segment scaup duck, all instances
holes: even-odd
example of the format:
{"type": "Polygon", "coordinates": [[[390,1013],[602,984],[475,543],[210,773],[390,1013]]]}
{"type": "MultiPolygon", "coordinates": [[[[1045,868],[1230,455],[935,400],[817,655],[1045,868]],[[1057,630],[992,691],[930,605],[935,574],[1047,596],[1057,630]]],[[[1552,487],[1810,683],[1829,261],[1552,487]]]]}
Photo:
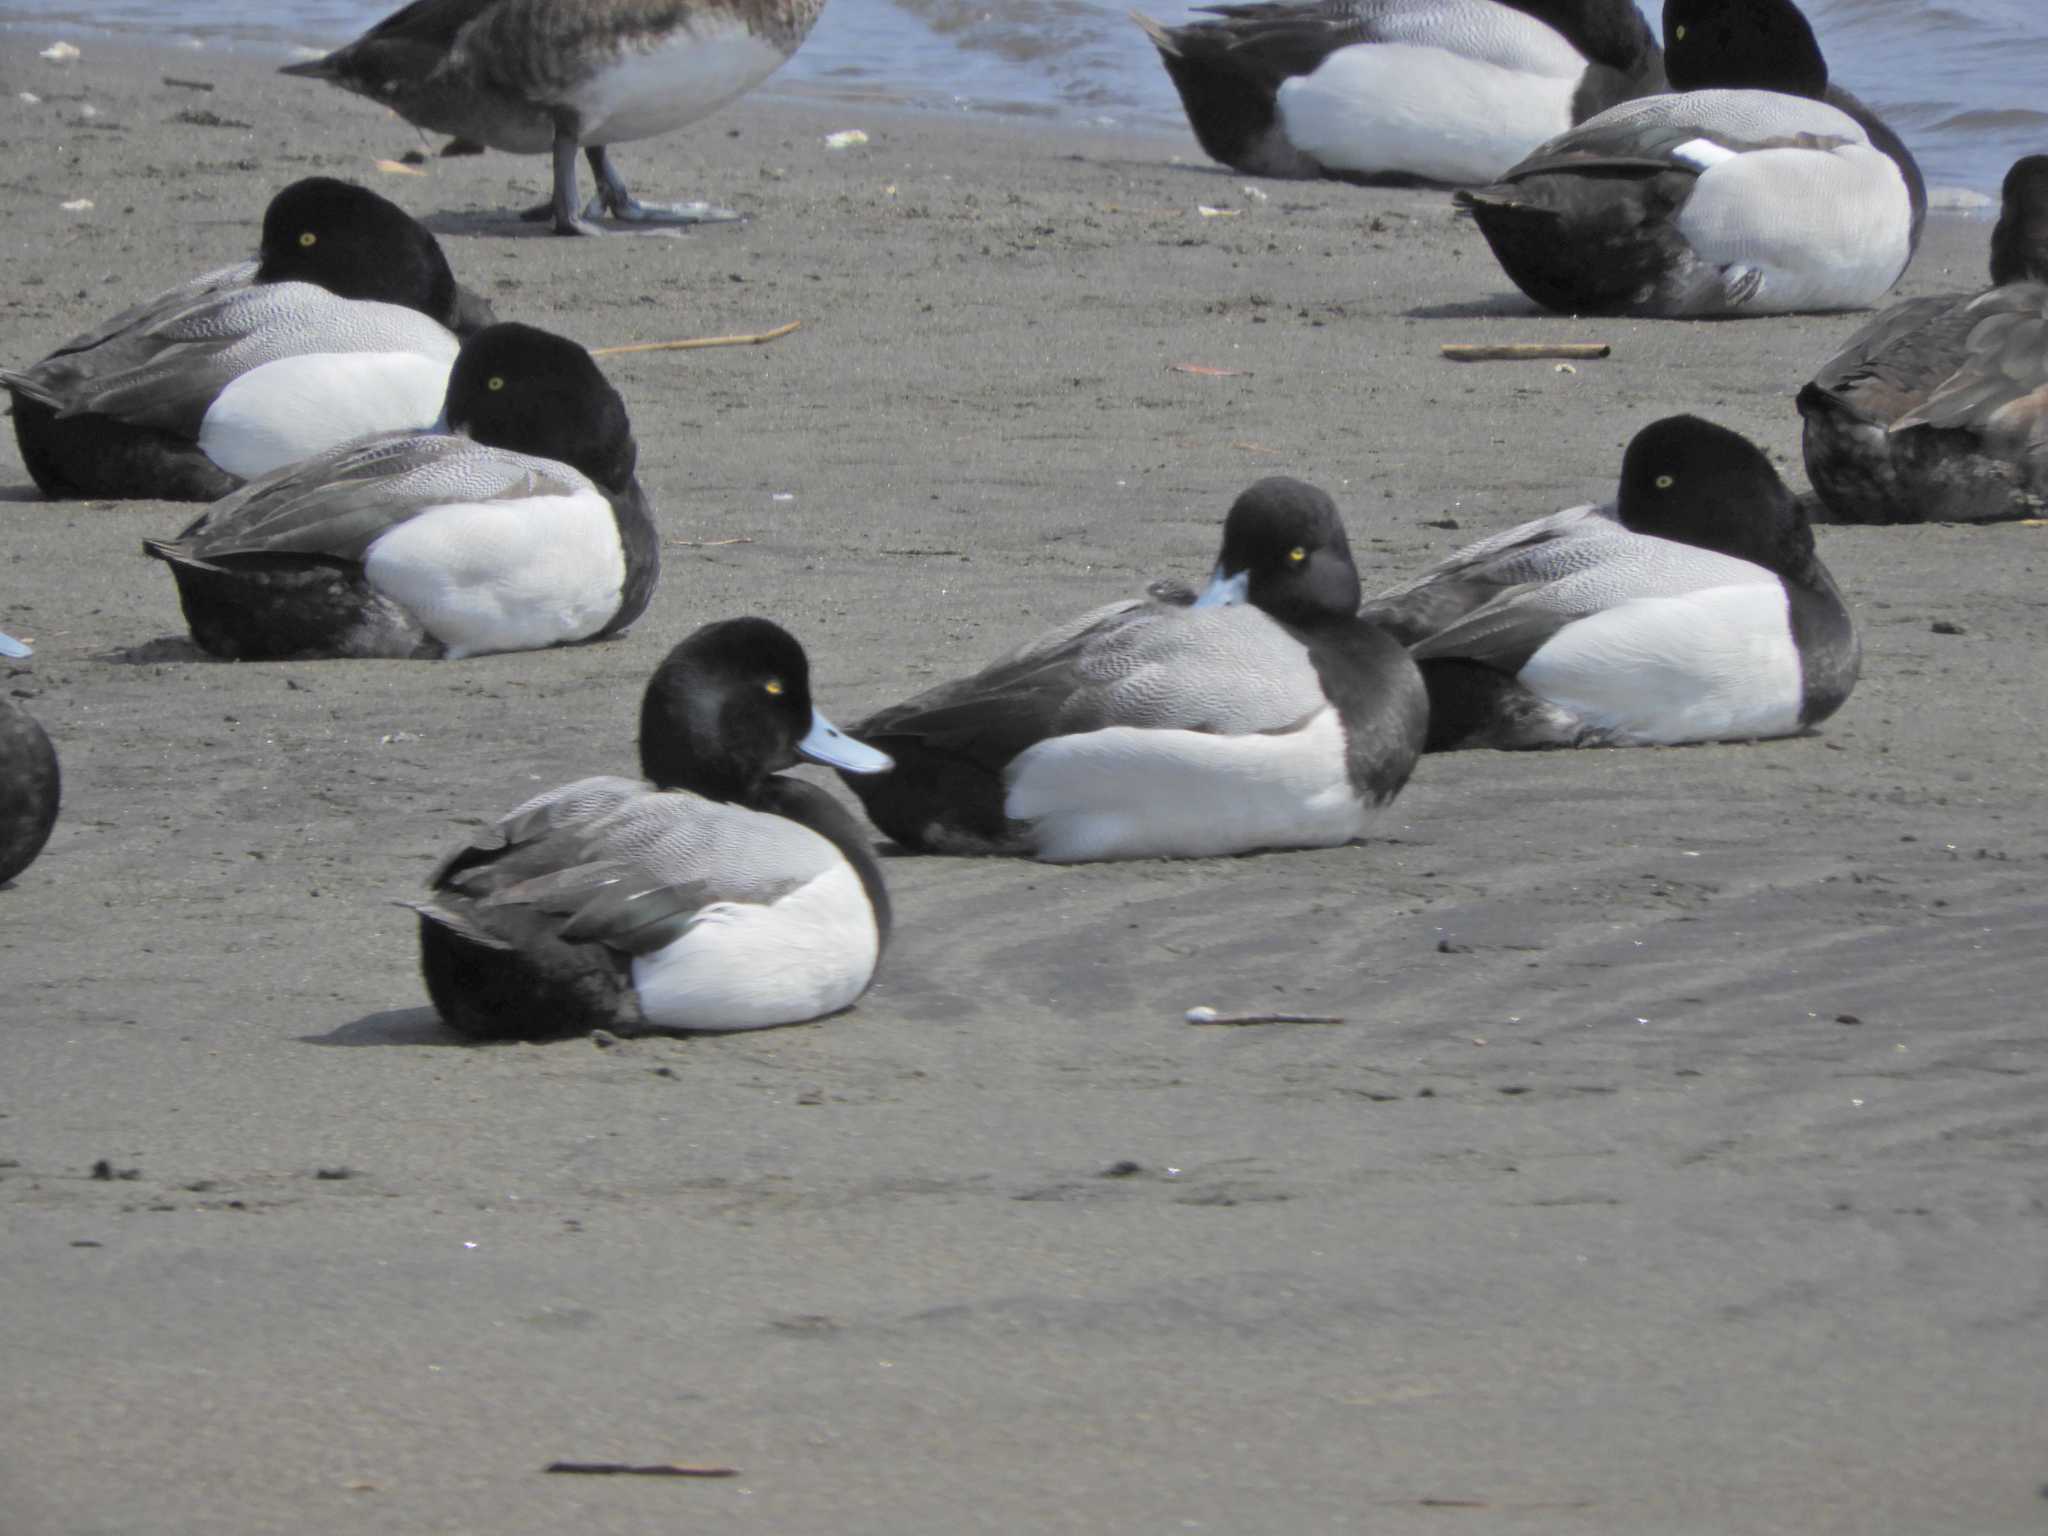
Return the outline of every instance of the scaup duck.
{"type": "Polygon", "coordinates": [[[1979,293],[1929,296],[1893,306],[1856,333],[1800,392],[1797,402],[1804,421],[1803,454],[1812,485],[1834,519],[1843,523],[1978,522],[2042,516],[2048,509],[2048,155],[2016,161],[2003,182],[2001,215],[1990,238],[1992,288],[1979,293]]]}
{"type": "Polygon", "coordinates": [[[603,638],[624,630],[645,609],[659,570],[658,540],[635,470],[637,449],[623,403],[581,346],[533,327],[501,322],[464,341],[448,379],[442,431],[385,434],[350,444],[255,482],[210,508],[173,541],[145,541],[146,552],[170,564],[194,640],[214,655],[249,661],[323,656],[455,658],[603,638]]]}
{"type": "Polygon", "coordinates": [[[434,236],[382,196],[330,177],[293,182],[266,209],[257,260],[202,274],[74,338],[32,367],[0,374],[13,399],[16,435],[25,465],[46,496],[214,501],[253,477],[367,433],[429,425],[437,414],[459,339],[493,320],[488,303],[458,285],[434,236]]]}
{"type": "Polygon", "coordinates": [[[1359,583],[1342,523],[1328,495],[1298,480],[1275,476],[1250,486],[1229,510],[1215,573],[1204,593],[1116,603],[1043,635],[979,672],[872,715],[853,734],[896,759],[894,771],[849,781],[877,825],[904,847],[930,852],[1027,854],[1050,862],[1226,855],[1266,848],[1336,846],[1363,836],[1371,810],[1391,799],[1408,779],[1424,737],[1425,696],[1420,677],[1397,643],[1356,619],[1359,583]]]}
{"type": "Polygon", "coordinates": [[[1621,103],[1540,147],[1492,186],[1459,194],[1510,278],[1535,302],[1559,312],[1656,316],[1745,315],[1868,307],[1894,284],[1915,250],[1926,208],[1924,181],[1911,154],[1885,124],[1847,92],[1829,86],[1826,66],[1809,23],[1790,0],[1665,0],[1664,64],[1675,93],[1621,103]]]}
{"type": "MultiPolygon", "coordinates": [[[[0,886],[13,879],[30,865],[45,845],[59,814],[61,779],[57,755],[43,727],[11,700],[0,696],[0,886]]],[[[32,654],[30,646],[0,632],[0,657],[23,659],[32,654]]]]}
{"type": "Polygon", "coordinates": [[[286,74],[322,79],[384,105],[419,127],[513,153],[553,155],[552,199],[525,217],[551,220],[560,234],[597,234],[603,214],[637,225],[675,225],[740,217],[707,204],[644,204],[634,199],[608,157],[608,145],[665,134],[711,113],[765,79],[797,49],[821,12],[824,0],[415,0],[342,49],[316,60],[283,67],[286,74]],[[575,158],[582,147],[596,182],[595,197],[579,211],[575,158]]]}
{"type": "Polygon", "coordinates": [[[1615,104],[1665,87],[1660,51],[1633,0],[1281,0],[1199,7],[1210,18],[1171,28],[1134,14],[1158,50],[1202,148],[1213,158],[1246,174],[1373,183],[1416,181],[1467,185],[1492,181],[1534,147],[1615,104]]]}
{"type": "Polygon", "coordinates": [[[1366,605],[1362,616],[1408,643],[1429,688],[1429,749],[1655,745],[1795,734],[1829,717],[1846,700],[1859,672],[1860,646],[1842,596],[1817,554],[1806,518],[1763,454],[1739,434],[1692,416],[1676,416],[1641,429],[1626,450],[1615,504],[1572,508],[1477,542],[1366,605]]]}
{"type": "Polygon", "coordinates": [[[780,773],[802,758],[856,774],[884,771],[888,758],[847,738],[812,707],[806,654],[791,635],[763,618],[743,618],[707,624],[673,649],[647,684],[639,727],[643,780],[595,776],[546,792],[493,823],[441,863],[418,910],[423,972],[434,1005],[450,1026],[478,1036],[534,1036],[592,1029],[737,1031],[798,1022],[845,1009],[868,987],[889,934],[892,911],[878,864],[856,819],[820,788],[780,773]]]}

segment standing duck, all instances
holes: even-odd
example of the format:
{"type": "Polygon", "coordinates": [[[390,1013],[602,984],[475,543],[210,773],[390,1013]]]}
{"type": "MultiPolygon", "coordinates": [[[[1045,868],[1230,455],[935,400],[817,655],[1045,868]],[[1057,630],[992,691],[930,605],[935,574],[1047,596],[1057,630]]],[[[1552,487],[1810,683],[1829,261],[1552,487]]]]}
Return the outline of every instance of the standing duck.
{"type": "Polygon", "coordinates": [[[839,733],[812,705],[806,654],[787,632],[763,618],[743,618],[707,624],[676,647],[656,671],[645,692],[639,730],[643,780],[590,777],[537,796],[485,829],[441,863],[418,910],[423,973],[433,1002],[447,1024],[474,1036],[525,1037],[591,1030],[745,1030],[814,1019],[850,1006],[869,985],[888,936],[891,912],[880,869],[855,818],[821,789],[781,773],[802,757],[860,775],[887,769],[888,759],[839,733]]]}
{"type": "Polygon", "coordinates": [[[169,563],[194,640],[214,655],[243,661],[324,656],[454,658],[603,638],[621,632],[645,609],[659,572],[659,544],[635,470],[637,451],[623,403],[581,346],[532,327],[501,322],[464,341],[448,380],[441,431],[387,434],[353,443],[254,482],[210,508],[174,541],[145,541],[145,552],[169,563]]]}
{"type": "Polygon", "coordinates": [[[1231,507],[1213,577],[1203,593],[1116,603],[1043,635],[980,671],[870,716],[853,733],[895,759],[894,771],[848,780],[878,826],[903,847],[932,852],[1024,854],[1054,862],[1227,855],[1268,848],[1336,846],[1363,836],[1373,812],[1406,783],[1424,739],[1425,699],[1421,679],[1397,642],[1355,618],[1360,587],[1342,522],[1327,494],[1298,480],[1275,476],[1253,484],[1231,507]]]}
{"type": "Polygon", "coordinates": [[[2001,214],[1990,240],[1990,290],[1925,297],[1894,305],[1856,333],[1799,393],[1805,463],[1815,491],[1838,522],[1989,521],[2033,517],[2048,513],[2048,156],[2027,156],[2014,164],[2003,181],[2001,214]]]}
{"type": "Polygon", "coordinates": [[[1738,434],[1695,417],[1677,415],[1641,429],[1626,450],[1615,504],[1572,508],[1479,541],[1366,604],[1362,615],[1408,644],[1429,688],[1429,749],[1656,745],[1787,736],[1825,720],[1844,703],[1859,673],[1860,647],[1840,592],[1816,553],[1806,517],[1759,449],[1738,434]]]}
{"type": "MultiPolygon", "coordinates": [[[[61,786],[59,765],[55,750],[42,727],[10,699],[0,697],[0,886],[13,879],[32,863],[47,841],[58,817],[61,786]]],[[[32,654],[29,645],[0,632],[0,657],[20,659],[32,654]]]]}
{"type": "Polygon", "coordinates": [[[249,479],[366,433],[429,425],[436,417],[459,339],[493,320],[488,304],[458,285],[433,235],[382,196],[330,177],[297,181],[276,194],[266,210],[257,260],[203,274],[76,336],[31,368],[0,371],[13,400],[15,431],[23,460],[39,488],[52,497],[216,500],[249,479]]]}
{"type": "Polygon", "coordinates": [[[1537,145],[1621,101],[1665,88],[1660,51],[1633,0],[1276,0],[1201,7],[1210,18],[1172,29],[1137,15],[1173,81],[1197,138],[1209,156],[1246,174],[1373,183],[1413,181],[1469,185],[1491,182],[1537,145]]]}
{"type": "Polygon", "coordinates": [[[509,152],[552,154],[553,196],[525,217],[552,221],[557,234],[597,234],[604,214],[635,225],[675,225],[740,217],[705,204],[643,204],[633,197],[608,156],[608,145],[665,134],[707,115],[756,86],[796,51],[821,12],[824,0],[415,0],[342,49],[316,60],[283,67],[286,74],[322,79],[377,102],[420,127],[509,152]],[[581,147],[597,182],[589,206],[579,207],[575,159],[581,147]]]}
{"type": "Polygon", "coordinates": [[[1810,25],[1791,0],[1666,0],[1663,17],[1665,70],[1676,93],[1622,103],[1539,147],[1492,186],[1459,194],[1509,277],[1535,302],[1560,312],[1665,316],[1746,315],[1868,307],[1893,285],[1913,254],[1925,215],[1925,188],[1917,163],[1892,131],[1854,97],[1828,83],[1827,68],[1810,25]]]}

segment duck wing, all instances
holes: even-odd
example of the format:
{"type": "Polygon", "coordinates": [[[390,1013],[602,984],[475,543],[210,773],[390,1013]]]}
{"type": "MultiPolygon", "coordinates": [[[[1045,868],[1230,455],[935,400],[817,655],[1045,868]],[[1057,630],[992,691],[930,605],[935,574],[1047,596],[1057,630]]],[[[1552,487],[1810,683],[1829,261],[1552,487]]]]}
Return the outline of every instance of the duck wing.
{"type": "Polygon", "coordinates": [[[1534,150],[1500,179],[1504,186],[1548,174],[1701,172],[1733,155],[1755,150],[1793,147],[1823,150],[1870,142],[1864,129],[1849,115],[1823,102],[1776,92],[1749,90],[1704,90],[1638,98],[1615,106],[1534,150]]]}
{"type": "Polygon", "coordinates": [[[392,433],[357,441],[254,481],[210,507],[174,541],[150,542],[147,547],[161,558],[201,563],[251,556],[299,555],[357,562],[382,534],[435,505],[574,495],[593,488],[569,466],[440,434],[392,433]]]}
{"type": "Polygon", "coordinates": [[[1465,546],[1412,578],[1367,600],[1359,617],[1387,630],[1403,643],[1413,647],[1508,591],[1538,585],[1596,562],[1613,537],[1624,532],[1612,519],[1613,507],[1588,504],[1515,526],[1465,546]]]}
{"type": "Polygon", "coordinates": [[[1254,607],[1195,608],[1169,602],[1131,601],[1099,609],[1034,640],[971,677],[946,684],[873,716],[854,731],[864,739],[918,738],[996,770],[1029,746],[1046,738],[1119,726],[1239,734],[1287,728],[1325,705],[1320,681],[1301,639],[1254,607]]]}
{"type": "Polygon", "coordinates": [[[478,833],[444,860],[433,875],[432,915],[489,945],[503,945],[503,933],[525,931],[539,915],[567,942],[596,942],[626,954],[645,954],[666,946],[719,903],[767,904],[819,877],[839,858],[835,847],[799,823],[680,791],[657,791],[643,781],[598,776],[539,795],[478,833]]]}
{"type": "Polygon", "coordinates": [[[2024,444],[2029,452],[2048,452],[2048,284],[2022,282],[1991,290],[1967,304],[1956,318],[1969,326],[1958,365],[1917,407],[1891,425],[1895,432],[1922,425],[1937,428],[1964,428],[2024,444]]]}
{"type": "Polygon", "coordinates": [[[1637,600],[1681,596],[1717,587],[1749,585],[1777,579],[1759,566],[1730,556],[1609,525],[1609,532],[1586,527],[1579,537],[1567,536],[1508,550],[1498,569],[1499,588],[1485,600],[1410,647],[1416,661],[1453,658],[1477,662],[1512,675],[1561,630],[1577,619],[1637,600]]]}

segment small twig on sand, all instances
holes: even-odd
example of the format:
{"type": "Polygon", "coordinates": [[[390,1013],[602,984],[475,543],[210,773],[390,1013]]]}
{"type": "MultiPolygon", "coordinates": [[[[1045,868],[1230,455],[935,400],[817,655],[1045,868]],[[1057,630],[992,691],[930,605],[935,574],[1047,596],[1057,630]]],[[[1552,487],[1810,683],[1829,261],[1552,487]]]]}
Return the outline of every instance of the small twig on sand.
{"type": "Polygon", "coordinates": [[[715,347],[764,344],[788,335],[800,328],[802,321],[793,321],[769,331],[758,333],[684,339],[669,341],[630,343],[590,349],[590,356],[603,357],[654,351],[699,349],[715,347]]]}
{"type": "Polygon", "coordinates": [[[605,1462],[556,1461],[549,1464],[544,1470],[553,1474],[621,1475],[703,1478],[725,1478],[739,1475],[736,1468],[717,1466],[694,1466],[675,1464],[636,1464],[605,1462]]]}
{"type": "Polygon", "coordinates": [[[1500,360],[1567,359],[1592,359],[1605,358],[1611,354],[1611,345],[1607,343],[1530,343],[1470,344],[1448,343],[1441,346],[1441,355],[1448,360],[1466,362],[1500,360]]]}
{"type": "Polygon", "coordinates": [[[750,544],[755,541],[750,537],[742,536],[715,540],[694,540],[672,539],[663,541],[666,545],[672,547],[713,548],[744,544],[750,544]]]}
{"type": "Polygon", "coordinates": [[[1202,1005],[1187,1010],[1184,1016],[1185,1022],[1192,1025],[1241,1026],[1275,1024],[1316,1024],[1335,1025],[1347,1022],[1343,1016],[1298,1014],[1277,1012],[1227,1015],[1218,1013],[1214,1008],[1202,1005]]]}

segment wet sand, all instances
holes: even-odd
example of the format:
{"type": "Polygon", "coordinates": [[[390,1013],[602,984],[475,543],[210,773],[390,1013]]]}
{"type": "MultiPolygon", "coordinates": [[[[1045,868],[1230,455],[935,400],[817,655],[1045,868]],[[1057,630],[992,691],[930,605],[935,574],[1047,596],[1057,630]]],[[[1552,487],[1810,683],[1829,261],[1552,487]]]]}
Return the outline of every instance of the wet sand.
{"type": "MultiPolygon", "coordinates": [[[[761,1531],[1998,1532],[2040,1529],[2048,1415],[2041,820],[2045,532],[2028,527],[1821,530],[1867,647],[1862,685],[1818,735],[1757,746],[1431,758],[1361,847],[1240,859],[1085,867],[889,858],[898,937],[859,1007],[825,1023],[736,1037],[469,1047],[426,1008],[405,899],[462,830],[552,782],[631,768],[639,687],[670,644],[709,618],[765,613],[809,644],[820,706],[842,721],[978,663],[1056,617],[1208,566],[1229,499],[1259,474],[1297,473],[1337,495],[1371,589],[1488,530],[1610,492],[1624,442],[1652,417],[1692,409],[1754,436],[1801,486],[1792,393],[1856,316],[1690,325],[1535,315],[1441,195],[1243,181],[1170,139],[762,98],[618,159],[644,196],[711,196],[753,219],[680,239],[560,241],[489,220],[545,190],[541,160],[433,159],[419,178],[374,169],[418,140],[371,106],[229,57],[96,46],[61,69],[15,32],[0,60],[7,163],[0,357],[18,365],[148,291],[248,252],[269,193],[312,172],[364,178],[442,232],[456,272],[514,317],[601,344],[804,325],[769,347],[614,359],[668,548],[650,612],[615,644],[455,663],[215,664],[187,644],[169,575],[139,552],[192,508],[42,502],[0,446],[0,624],[38,645],[0,675],[63,753],[66,811],[45,854],[0,900],[0,1531],[54,1533],[761,1531]],[[1452,365],[1443,341],[1611,340],[1604,362],[1452,365]],[[721,1481],[544,1476],[555,1458],[729,1466],[721,1481]],[[1190,1029],[1198,1004],[1343,1014],[1342,1026],[1190,1029]]],[[[1901,295],[1978,285],[1986,225],[1935,222],[1901,295]]]]}

